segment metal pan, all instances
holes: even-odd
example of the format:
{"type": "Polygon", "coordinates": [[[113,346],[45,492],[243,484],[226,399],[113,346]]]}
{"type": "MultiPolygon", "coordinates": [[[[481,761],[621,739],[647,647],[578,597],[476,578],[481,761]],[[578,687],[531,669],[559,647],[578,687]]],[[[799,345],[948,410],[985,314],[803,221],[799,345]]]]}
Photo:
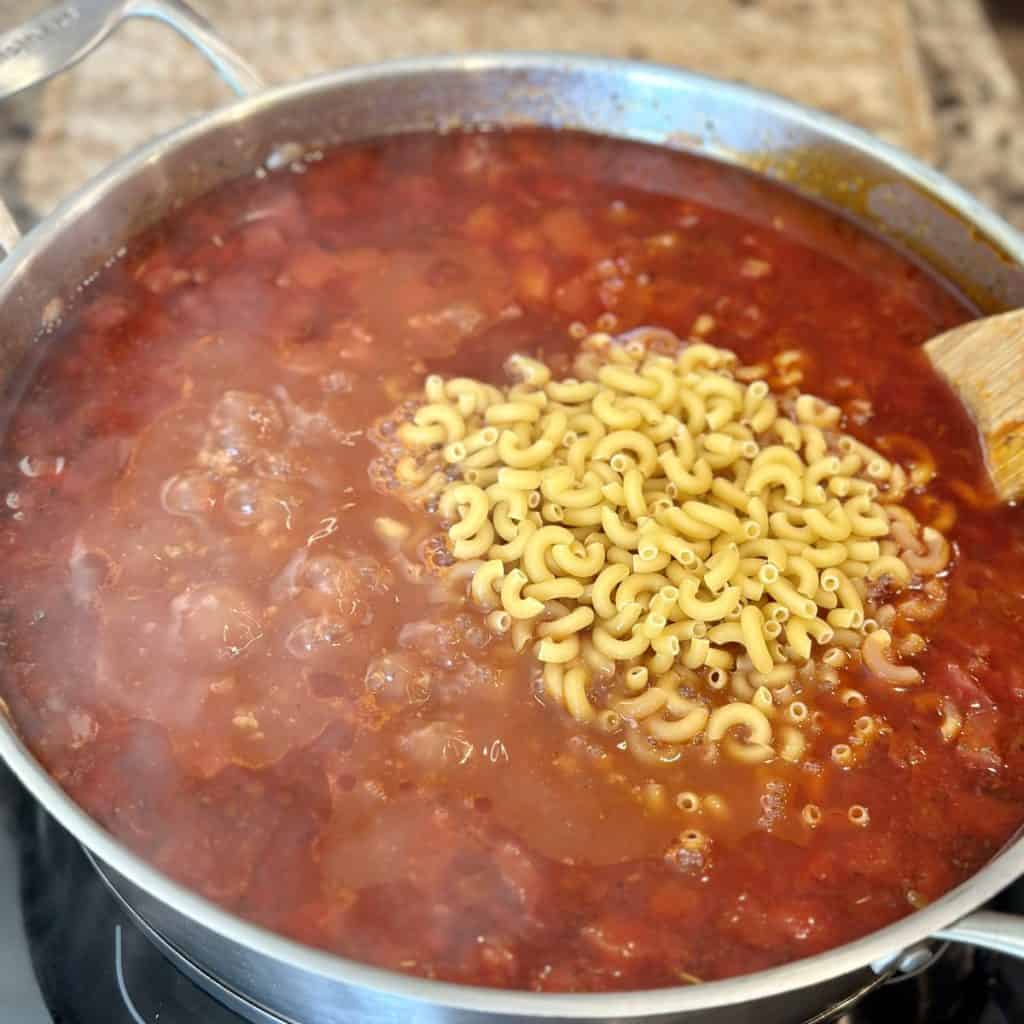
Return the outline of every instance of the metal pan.
{"type": "MultiPolygon", "coordinates": [[[[0,363],[9,408],[45,340],[45,326],[73,296],[76,286],[139,230],[193,197],[274,159],[284,145],[316,146],[403,132],[478,125],[551,125],[693,151],[781,178],[803,193],[831,201],[863,224],[892,238],[966,293],[986,312],[1024,305],[1024,239],[949,180],[895,149],[844,123],[759,91],[654,65],[560,55],[503,53],[415,60],[343,71],[264,91],[253,68],[227,48],[181,0],[70,0],[0,38],[0,99],[54,74],[87,54],[129,15],[162,20],[194,42],[242,98],[153,142],[114,164],[63,203],[24,238],[0,203],[0,245],[7,254],[0,267],[0,363]]],[[[493,990],[435,982],[377,969],[296,944],[230,914],[177,884],[142,861],[76,806],[22,744],[13,726],[0,713],[0,754],[36,798],[91,851],[103,876],[178,961],[282,1018],[310,1024],[338,1024],[356,1019],[382,1022],[684,1020],[770,1024],[825,1019],[869,989],[919,967],[939,940],[965,941],[1024,956],[1024,920],[976,909],[1024,871],[1024,841],[1018,837],[972,879],[921,911],[853,943],[795,963],[728,980],[645,992],[565,995],[493,990]]]]}

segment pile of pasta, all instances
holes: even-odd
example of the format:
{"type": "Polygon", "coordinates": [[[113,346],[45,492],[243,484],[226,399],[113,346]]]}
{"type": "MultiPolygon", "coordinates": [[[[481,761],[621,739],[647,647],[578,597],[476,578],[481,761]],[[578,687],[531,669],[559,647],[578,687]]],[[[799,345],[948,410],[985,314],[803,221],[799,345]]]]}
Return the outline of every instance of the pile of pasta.
{"type": "MultiPolygon", "coordinates": [[[[486,614],[488,626],[538,658],[543,695],[577,719],[612,732],[623,729],[640,757],[703,739],[748,762],[801,759],[812,712],[796,695],[809,667],[832,672],[858,657],[875,675],[898,687],[914,687],[922,678],[912,665],[899,663],[886,620],[893,594],[943,570],[951,554],[946,540],[899,504],[911,483],[903,467],[841,430],[842,410],[808,394],[772,391],[760,369],[740,366],[734,353],[703,343],[686,344],[665,330],[645,328],[623,336],[592,334],[581,343],[571,377],[559,379],[541,362],[518,354],[507,361],[508,384],[502,387],[467,378],[427,377],[422,400],[404,409],[393,472],[403,496],[442,517],[455,566],[452,575],[486,614]]],[[[835,761],[853,756],[849,744],[836,745],[835,761]]],[[[866,735],[874,720],[864,718],[857,727],[866,735]]]]}

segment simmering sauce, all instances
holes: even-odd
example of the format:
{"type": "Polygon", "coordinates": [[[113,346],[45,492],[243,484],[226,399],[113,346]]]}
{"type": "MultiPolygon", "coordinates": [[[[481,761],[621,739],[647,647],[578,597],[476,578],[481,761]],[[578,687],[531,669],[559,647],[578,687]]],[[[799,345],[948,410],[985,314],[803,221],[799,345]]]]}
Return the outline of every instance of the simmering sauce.
{"type": "Polygon", "coordinates": [[[60,328],[9,428],[2,463],[0,618],[5,653],[0,691],[23,737],[60,784],[113,834],[172,876],[252,921],[345,956],[435,978],[538,990],[631,989],[732,976],[821,951],[888,924],[970,877],[1024,822],[1024,675],[1019,656],[1024,607],[1024,524],[1016,510],[993,504],[972,425],[920,353],[921,341],[969,317],[967,306],[895,251],[831,214],[746,174],[695,158],[571,134],[518,133],[406,137],[312,154],[297,167],[233,183],[174,213],[101,274],[60,328]],[[902,691],[858,665],[817,702],[838,712],[842,686],[860,691],[887,728],[851,769],[832,761],[828,714],[800,764],[637,760],[622,743],[545,706],[532,658],[486,628],[483,613],[435,584],[448,563],[436,519],[399,501],[377,471],[381,424],[432,373],[500,382],[506,357],[521,352],[566,370],[586,330],[625,331],[648,323],[734,350],[745,364],[782,358],[801,389],[842,406],[848,431],[870,444],[902,434],[886,454],[909,467],[933,459],[936,480],[904,501],[923,525],[940,520],[954,547],[941,592],[916,592],[891,627],[897,641],[915,633],[921,685],[902,691]],[[715,813],[650,806],[650,785],[715,795],[715,813]],[[403,522],[416,544],[396,547],[379,520],[403,522]],[[676,841],[689,826],[711,839],[697,854],[676,841]],[[812,802],[822,817],[810,828],[800,810],[812,802]],[[867,823],[850,821],[851,805],[869,810],[867,823]]]}

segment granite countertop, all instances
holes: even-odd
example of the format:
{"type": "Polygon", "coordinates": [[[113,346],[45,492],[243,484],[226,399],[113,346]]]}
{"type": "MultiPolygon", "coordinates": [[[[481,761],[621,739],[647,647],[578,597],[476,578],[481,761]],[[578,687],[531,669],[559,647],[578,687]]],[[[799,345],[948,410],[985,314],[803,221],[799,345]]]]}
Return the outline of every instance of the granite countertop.
{"type": "MultiPolygon", "coordinates": [[[[228,40],[275,83],[323,70],[403,55],[483,49],[553,49],[650,59],[759,85],[842,116],[940,166],[982,199],[1024,228],[1024,146],[1012,130],[1024,111],[1020,89],[977,0],[614,0],[389,0],[194,0],[228,40]]],[[[227,98],[227,91],[193,50],[165,27],[152,22],[132,22],[77,68],[0,106],[0,192],[26,225],[117,155],[227,98]]],[[[0,16],[1,31],[47,6],[45,0],[5,0],[0,16]]]]}

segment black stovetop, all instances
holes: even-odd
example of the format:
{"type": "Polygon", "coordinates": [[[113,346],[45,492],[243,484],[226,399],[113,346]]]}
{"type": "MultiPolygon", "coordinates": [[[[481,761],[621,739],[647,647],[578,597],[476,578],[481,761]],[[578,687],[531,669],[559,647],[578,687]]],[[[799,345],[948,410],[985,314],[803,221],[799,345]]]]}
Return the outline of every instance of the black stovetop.
{"type": "MultiPolygon", "coordinates": [[[[188,980],[147,940],[105,887],[76,842],[23,791],[7,770],[0,764],[0,1024],[239,1024],[243,1019],[188,980]]],[[[1024,1020],[1024,962],[963,947],[952,947],[934,966],[919,977],[884,987],[841,1018],[840,1024],[1021,1024],[1024,1020]]],[[[1003,902],[1024,910],[1024,885],[1021,891],[1004,894],[1003,902]]]]}
{"type": "Polygon", "coordinates": [[[74,840],[39,807],[0,764],[0,1024],[214,1024],[238,1024],[242,1020],[188,980],[156,950],[121,909],[74,840]]]}

